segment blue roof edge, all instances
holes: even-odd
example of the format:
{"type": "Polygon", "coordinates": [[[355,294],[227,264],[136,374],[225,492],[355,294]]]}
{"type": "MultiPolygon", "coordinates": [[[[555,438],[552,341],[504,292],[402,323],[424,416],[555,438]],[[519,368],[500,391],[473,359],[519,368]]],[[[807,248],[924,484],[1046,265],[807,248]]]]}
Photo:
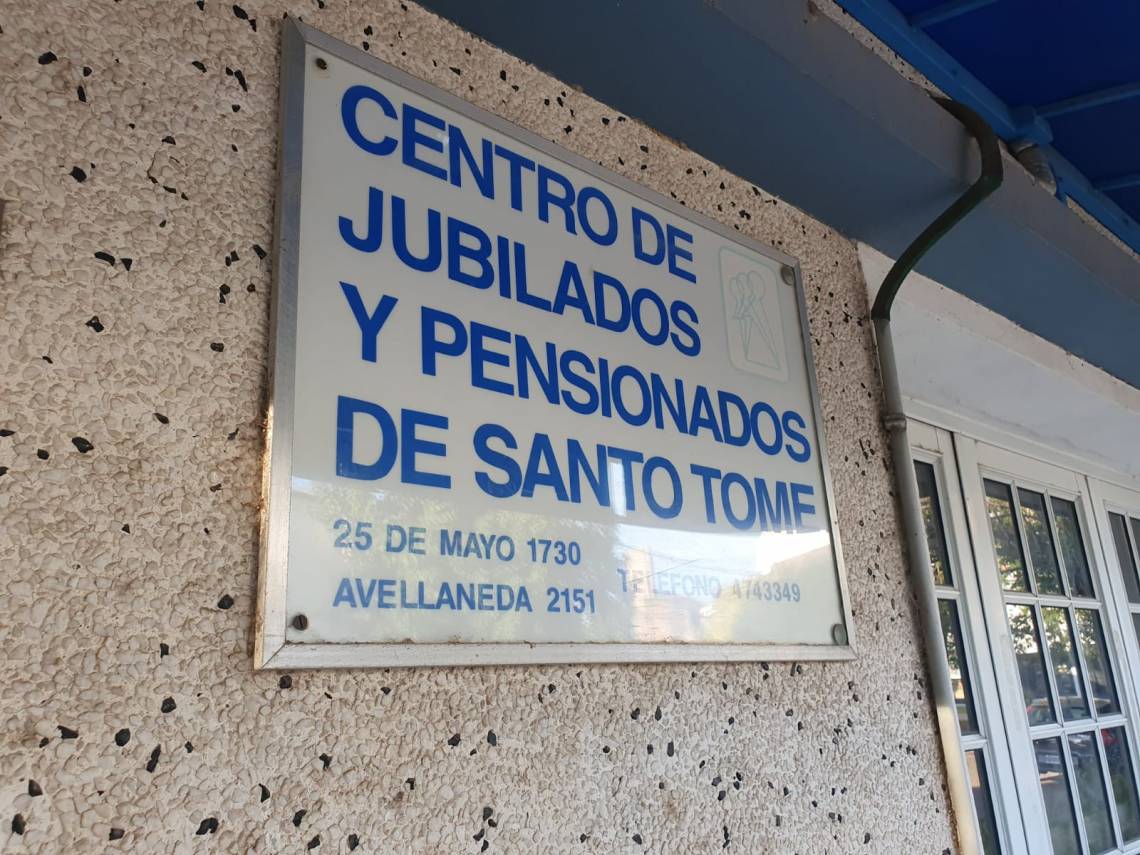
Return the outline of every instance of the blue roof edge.
{"type": "Polygon", "coordinates": [[[835,0],[835,2],[948,96],[969,106],[981,115],[1005,142],[1032,142],[1041,147],[1057,179],[1058,198],[1070,197],[1114,235],[1134,251],[1140,253],[1140,225],[1108,196],[1095,188],[1090,180],[1050,145],[1052,133],[1047,120],[1029,108],[1011,109],[929,36],[910,22],[889,0],[835,0]]]}

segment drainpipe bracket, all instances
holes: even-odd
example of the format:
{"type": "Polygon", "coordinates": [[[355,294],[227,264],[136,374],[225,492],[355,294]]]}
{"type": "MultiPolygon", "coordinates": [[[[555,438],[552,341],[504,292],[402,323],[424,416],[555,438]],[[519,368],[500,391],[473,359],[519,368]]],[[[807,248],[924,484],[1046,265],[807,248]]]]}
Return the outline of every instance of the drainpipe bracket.
{"type": "Polygon", "coordinates": [[[907,425],[907,419],[905,415],[897,413],[893,413],[884,416],[882,420],[885,429],[890,432],[897,432],[905,430],[907,425]]]}

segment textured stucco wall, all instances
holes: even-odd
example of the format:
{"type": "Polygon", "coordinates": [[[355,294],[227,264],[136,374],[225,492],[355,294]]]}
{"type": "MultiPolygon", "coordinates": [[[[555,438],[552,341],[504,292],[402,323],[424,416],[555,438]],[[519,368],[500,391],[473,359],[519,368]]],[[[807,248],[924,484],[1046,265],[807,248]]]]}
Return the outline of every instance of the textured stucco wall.
{"type": "Polygon", "coordinates": [[[0,5],[0,343],[0,847],[6,852],[328,852],[652,852],[941,852],[952,845],[942,773],[892,501],[864,292],[854,246],[824,226],[614,112],[407,3],[183,0],[48,0],[0,5]],[[802,259],[860,656],[852,663],[499,668],[284,674],[251,672],[251,649],[270,276],[279,20],[288,11],[407,70],[802,259]]]}

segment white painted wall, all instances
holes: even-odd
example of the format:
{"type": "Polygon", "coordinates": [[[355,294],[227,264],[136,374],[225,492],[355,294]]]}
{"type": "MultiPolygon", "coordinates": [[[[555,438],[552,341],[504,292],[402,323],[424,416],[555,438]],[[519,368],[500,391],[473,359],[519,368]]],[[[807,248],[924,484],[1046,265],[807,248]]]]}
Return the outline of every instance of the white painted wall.
{"type": "MultiPolygon", "coordinates": [[[[999,315],[921,275],[911,274],[904,283],[892,311],[892,328],[908,415],[1006,446],[1011,440],[1039,450],[1039,455],[1127,485],[1140,486],[1140,391],[1027,331],[999,315]]],[[[870,301],[894,262],[869,246],[858,246],[870,301]]]]}

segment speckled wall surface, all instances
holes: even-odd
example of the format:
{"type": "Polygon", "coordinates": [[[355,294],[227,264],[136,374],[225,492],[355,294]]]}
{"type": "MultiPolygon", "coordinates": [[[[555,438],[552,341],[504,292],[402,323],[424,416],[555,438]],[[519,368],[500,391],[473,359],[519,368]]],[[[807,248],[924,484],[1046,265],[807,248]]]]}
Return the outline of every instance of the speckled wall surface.
{"type": "Polygon", "coordinates": [[[0,640],[0,846],[6,852],[734,852],[941,852],[952,845],[940,760],[890,490],[864,291],[855,250],[845,238],[642,127],[407,3],[160,0],[0,3],[0,371],[0,640]],[[556,667],[254,674],[251,653],[267,342],[280,18],[285,11],[802,259],[860,656],[855,663],[556,667]]]}

